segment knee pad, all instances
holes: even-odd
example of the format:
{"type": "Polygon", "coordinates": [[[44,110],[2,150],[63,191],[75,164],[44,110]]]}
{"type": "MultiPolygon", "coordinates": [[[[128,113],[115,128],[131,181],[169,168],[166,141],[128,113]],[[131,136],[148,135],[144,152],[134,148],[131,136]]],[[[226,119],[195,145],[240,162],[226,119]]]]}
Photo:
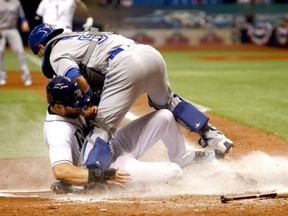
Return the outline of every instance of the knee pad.
{"type": "Polygon", "coordinates": [[[173,114],[177,122],[181,124],[183,126],[194,132],[199,133],[207,124],[209,120],[210,119],[195,107],[195,106],[181,98],[176,95],[173,97],[177,97],[181,100],[180,101],[175,107],[172,111],[173,114]]]}

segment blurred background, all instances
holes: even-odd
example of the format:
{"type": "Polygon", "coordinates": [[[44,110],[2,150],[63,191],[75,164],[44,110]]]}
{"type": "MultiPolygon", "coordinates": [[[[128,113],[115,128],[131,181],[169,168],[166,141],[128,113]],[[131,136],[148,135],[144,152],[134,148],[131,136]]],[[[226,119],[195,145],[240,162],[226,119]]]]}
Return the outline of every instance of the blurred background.
{"type": "MultiPolygon", "coordinates": [[[[171,45],[183,46],[212,45],[254,44],[260,46],[274,46],[283,48],[287,48],[288,40],[288,0],[115,0],[83,0],[88,6],[90,12],[94,19],[94,26],[105,31],[113,31],[133,39],[141,43],[149,44],[157,47],[171,45]]],[[[34,19],[36,10],[41,0],[27,1],[21,0],[25,12],[30,24],[31,29],[39,23],[34,19]]],[[[73,31],[83,31],[82,26],[85,20],[77,10],[74,17],[73,31]]],[[[27,34],[22,34],[25,45],[27,45],[27,34]]]]}
{"type": "MultiPolygon", "coordinates": [[[[286,48],[288,43],[288,0],[144,0],[83,0],[88,6],[90,12],[94,19],[94,26],[105,31],[112,31],[120,33],[141,43],[146,43],[155,46],[177,45],[178,46],[208,45],[215,44],[225,45],[249,43],[257,45],[275,46],[286,48]]],[[[36,10],[41,0],[27,1],[21,0],[23,7],[32,29],[38,24],[34,19],[36,10]]],[[[82,25],[86,20],[76,11],[74,18],[73,31],[83,31],[82,25]]],[[[27,34],[22,34],[25,45],[27,45],[27,34]]]]}

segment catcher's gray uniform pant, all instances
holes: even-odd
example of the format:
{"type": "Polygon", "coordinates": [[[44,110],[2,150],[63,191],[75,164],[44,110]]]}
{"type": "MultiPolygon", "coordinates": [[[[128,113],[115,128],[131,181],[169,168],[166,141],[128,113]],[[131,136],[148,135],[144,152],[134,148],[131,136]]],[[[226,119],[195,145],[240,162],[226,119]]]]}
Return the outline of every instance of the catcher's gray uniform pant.
{"type": "Polygon", "coordinates": [[[0,29],[0,35],[1,33],[0,42],[0,73],[5,74],[4,59],[4,53],[6,46],[7,41],[9,45],[13,51],[16,55],[23,75],[29,75],[29,71],[26,59],[24,52],[23,43],[20,35],[18,29],[14,28],[10,29],[0,29]]]}
{"type": "Polygon", "coordinates": [[[166,64],[161,54],[154,48],[148,45],[135,44],[135,45],[126,49],[115,56],[108,64],[103,91],[101,98],[95,123],[99,127],[95,127],[92,138],[94,141],[99,135],[103,140],[108,141],[126,114],[134,103],[142,94],[147,93],[154,103],[160,106],[166,106],[169,102],[171,95],[170,84],[167,75],[166,68],[166,64]]]}

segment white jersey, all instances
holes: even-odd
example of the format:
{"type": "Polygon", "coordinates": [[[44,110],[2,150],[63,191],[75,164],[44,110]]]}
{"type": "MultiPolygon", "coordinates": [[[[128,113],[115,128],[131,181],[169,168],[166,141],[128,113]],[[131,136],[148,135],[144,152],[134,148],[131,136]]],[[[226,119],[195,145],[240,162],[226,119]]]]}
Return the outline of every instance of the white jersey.
{"type": "Polygon", "coordinates": [[[76,4],[75,0],[42,0],[39,5],[36,12],[37,15],[42,17],[43,18],[43,22],[46,23],[50,24],[55,28],[62,28],[66,31],[72,31],[72,28],[73,18],[76,8],[76,4]]]}
{"type": "MultiPolygon", "coordinates": [[[[109,143],[113,150],[111,163],[109,167],[119,168],[119,170],[129,172],[132,177],[132,182],[141,182],[146,181],[166,182],[169,180],[174,180],[181,177],[182,173],[181,167],[190,164],[193,160],[195,156],[194,151],[187,151],[182,134],[171,112],[167,110],[161,110],[147,114],[137,119],[117,130],[109,143]],[[167,149],[168,155],[171,162],[145,162],[138,160],[141,156],[151,148],[161,138],[167,149]]],[[[83,137],[83,130],[85,125],[82,117],[75,119],[64,118],[59,116],[48,111],[46,117],[44,125],[44,135],[45,141],[49,149],[49,155],[52,167],[57,164],[64,163],[69,163],[77,166],[79,161],[84,164],[86,158],[81,157],[91,150],[92,145],[84,145],[81,153],[81,148],[83,137]]]]}
{"type": "Polygon", "coordinates": [[[44,139],[47,146],[48,146],[51,165],[52,167],[57,164],[64,163],[69,163],[77,166],[80,153],[84,139],[84,135],[85,121],[81,115],[78,119],[64,118],[58,115],[52,113],[48,110],[46,114],[46,117],[44,125],[44,139]]]}

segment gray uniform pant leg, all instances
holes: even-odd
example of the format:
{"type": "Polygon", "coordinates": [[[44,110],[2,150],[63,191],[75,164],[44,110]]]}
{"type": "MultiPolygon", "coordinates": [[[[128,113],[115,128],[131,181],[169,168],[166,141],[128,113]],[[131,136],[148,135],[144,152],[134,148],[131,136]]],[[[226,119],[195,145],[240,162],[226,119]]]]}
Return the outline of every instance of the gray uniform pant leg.
{"type": "Polygon", "coordinates": [[[96,126],[94,133],[96,134],[92,138],[96,139],[97,135],[106,141],[108,141],[128,111],[138,98],[146,92],[154,102],[160,105],[166,105],[169,101],[171,96],[168,78],[166,71],[166,65],[160,53],[152,47],[145,45],[139,45],[132,49],[123,51],[117,55],[114,59],[110,61],[107,70],[103,92],[101,98],[95,123],[98,128],[103,128],[99,130],[96,126]],[[106,130],[106,138],[103,129],[106,130]]]}
{"type": "Polygon", "coordinates": [[[24,51],[22,39],[18,30],[16,29],[9,29],[6,34],[7,34],[6,38],[11,48],[17,57],[21,70],[23,75],[29,75],[29,69],[27,63],[27,62],[24,51]]]}
{"type": "Polygon", "coordinates": [[[4,36],[4,31],[6,30],[2,30],[1,32],[0,43],[0,73],[3,75],[5,73],[4,58],[4,54],[6,46],[6,38],[4,36]]]}

